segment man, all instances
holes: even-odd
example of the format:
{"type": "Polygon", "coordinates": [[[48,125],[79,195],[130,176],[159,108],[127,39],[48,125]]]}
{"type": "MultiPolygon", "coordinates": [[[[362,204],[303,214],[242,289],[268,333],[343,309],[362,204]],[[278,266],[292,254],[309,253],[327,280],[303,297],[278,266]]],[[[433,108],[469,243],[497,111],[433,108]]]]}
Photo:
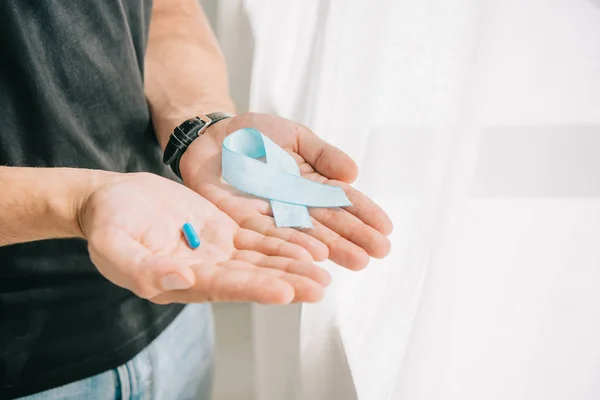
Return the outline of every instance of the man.
{"type": "Polygon", "coordinates": [[[227,115],[235,110],[228,94],[225,63],[204,15],[195,0],[73,2],[39,4],[10,0],[0,4],[0,164],[0,215],[0,397],[57,398],[210,398],[212,339],[209,301],[250,301],[272,304],[319,301],[330,276],[312,263],[327,258],[354,271],[365,267],[370,257],[384,257],[389,250],[390,220],[378,206],[348,185],[358,174],[353,161],[304,127],[278,117],[258,114],[227,115]],[[309,230],[277,229],[267,201],[242,194],[221,182],[220,153],[222,139],[241,127],[253,127],[264,133],[297,158],[303,177],[343,187],[353,205],[346,209],[311,209],[315,227],[309,230]],[[168,144],[174,128],[187,126],[185,121],[207,114],[211,117],[191,121],[203,130],[198,138],[173,154],[168,144]],[[193,252],[181,239],[180,229],[184,222],[192,222],[202,239],[202,246],[193,252]],[[165,150],[184,185],[165,179],[175,177],[160,161],[165,150]],[[183,308],[183,303],[203,303],[183,308]]]}

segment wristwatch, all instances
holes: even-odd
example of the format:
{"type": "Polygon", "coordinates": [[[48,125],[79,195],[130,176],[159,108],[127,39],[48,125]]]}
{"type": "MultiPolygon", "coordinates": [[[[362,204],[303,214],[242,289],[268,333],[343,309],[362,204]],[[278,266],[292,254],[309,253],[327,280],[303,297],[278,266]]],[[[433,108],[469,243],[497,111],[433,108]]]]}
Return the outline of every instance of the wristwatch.
{"type": "Polygon", "coordinates": [[[174,130],[170,137],[164,152],[163,159],[164,164],[169,165],[175,174],[181,179],[181,175],[179,165],[182,156],[192,142],[200,136],[211,126],[222,120],[233,117],[232,113],[217,112],[191,118],[185,121],[177,127],[174,130]]]}

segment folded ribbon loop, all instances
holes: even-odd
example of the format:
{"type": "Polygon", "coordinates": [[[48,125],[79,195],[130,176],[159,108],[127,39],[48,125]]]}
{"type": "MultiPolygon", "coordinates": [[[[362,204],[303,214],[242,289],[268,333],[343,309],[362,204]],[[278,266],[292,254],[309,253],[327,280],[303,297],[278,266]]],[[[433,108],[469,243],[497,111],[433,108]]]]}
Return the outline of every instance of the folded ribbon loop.
{"type": "Polygon", "coordinates": [[[223,142],[222,157],[222,173],[225,181],[241,191],[270,200],[277,227],[313,227],[307,207],[318,207],[323,208],[347,206],[352,205],[343,190],[338,187],[322,184],[301,177],[298,165],[293,157],[267,137],[255,129],[243,128],[227,136],[223,142]],[[266,163],[256,159],[265,157],[266,163]]]}

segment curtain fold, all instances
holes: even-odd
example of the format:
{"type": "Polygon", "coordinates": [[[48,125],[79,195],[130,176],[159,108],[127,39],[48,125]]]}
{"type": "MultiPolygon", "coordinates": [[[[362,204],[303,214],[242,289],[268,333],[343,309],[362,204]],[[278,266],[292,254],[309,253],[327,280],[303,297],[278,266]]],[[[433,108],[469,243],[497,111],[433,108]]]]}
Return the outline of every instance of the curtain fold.
{"type": "MultiPolygon", "coordinates": [[[[254,43],[249,107],[254,111],[271,112],[299,121],[353,156],[362,170],[356,186],[378,201],[393,216],[392,253],[386,260],[374,260],[366,271],[353,273],[325,263],[334,280],[323,303],[280,311],[275,318],[266,308],[255,307],[256,324],[278,324],[292,329],[294,334],[280,332],[276,345],[297,355],[283,358],[272,349],[273,335],[257,332],[255,352],[271,361],[257,365],[262,388],[257,399],[363,400],[488,399],[590,399],[600,397],[600,291],[595,289],[600,282],[600,70],[600,2],[593,0],[420,1],[404,0],[245,0],[239,11],[248,17],[254,43]],[[295,363],[284,380],[277,365],[295,363]]],[[[236,25],[222,27],[235,32],[236,25]]]]}

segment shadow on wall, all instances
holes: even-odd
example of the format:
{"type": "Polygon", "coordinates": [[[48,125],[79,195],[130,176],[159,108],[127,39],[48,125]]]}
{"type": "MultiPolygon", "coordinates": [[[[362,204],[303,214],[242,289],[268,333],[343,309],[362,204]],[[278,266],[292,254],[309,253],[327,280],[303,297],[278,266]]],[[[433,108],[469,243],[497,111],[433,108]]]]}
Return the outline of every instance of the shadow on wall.
{"type": "Polygon", "coordinates": [[[212,0],[199,0],[202,6],[207,14],[223,50],[227,62],[231,95],[236,105],[239,114],[249,110],[249,99],[252,70],[252,64],[254,49],[254,39],[249,20],[244,8],[243,0],[230,0],[226,1],[212,0]],[[236,28],[231,30],[232,26],[236,28]]]}

